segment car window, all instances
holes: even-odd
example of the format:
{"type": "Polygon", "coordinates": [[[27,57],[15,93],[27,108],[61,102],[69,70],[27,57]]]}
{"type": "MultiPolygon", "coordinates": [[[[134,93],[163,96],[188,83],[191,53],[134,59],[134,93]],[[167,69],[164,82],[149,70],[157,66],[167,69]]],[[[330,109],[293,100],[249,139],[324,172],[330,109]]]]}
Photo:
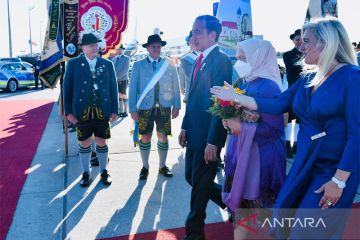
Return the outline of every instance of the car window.
{"type": "Polygon", "coordinates": [[[11,64],[15,71],[16,70],[24,70],[25,69],[26,70],[25,66],[24,68],[20,63],[15,63],[11,64]]]}
{"type": "Polygon", "coordinates": [[[34,66],[28,63],[21,63],[27,68],[32,68],[34,66]]]}
{"type": "Polygon", "coordinates": [[[6,64],[2,66],[1,69],[4,70],[12,70],[13,69],[11,65],[10,64],[6,64]]]}

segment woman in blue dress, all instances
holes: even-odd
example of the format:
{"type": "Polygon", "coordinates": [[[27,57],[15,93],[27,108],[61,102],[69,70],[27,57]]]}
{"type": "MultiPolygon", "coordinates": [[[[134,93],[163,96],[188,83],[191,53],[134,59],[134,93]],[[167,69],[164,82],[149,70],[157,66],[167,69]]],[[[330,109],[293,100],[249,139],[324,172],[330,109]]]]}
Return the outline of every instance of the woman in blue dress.
{"type": "MultiPolygon", "coordinates": [[[[315,66],[317,71],[312,74],[305,74],[291,87],[277,98],[271,99],[254,98],[236,94],[232,88],[213,87],[211,91],[214,96],[224,100],[232,100],[241,105],[259,112],[277,114],[287,112],[291,106],[301,122],[298,138],[298,150],[293,165],[277,198],[275,208],[282,209],[297,208],[296,216],[303,216],[301,210],[306,208],[317,209],[347,209],[351,208],[360,182],[360,70],[356,62],[355,54],[346,31],[341,23],[336,18],[324,18],[305,24],[302,29],[303,35],[303,42],[301,49],[304,54],[304,60],[306,64],[315,66]]],[[[277,238],[289,238],[308,239],[316,235],[317,239],[328,239],[341,238],[343,229],[346,222],[346,214],[329,210],[324,212],[328,225],[333,227],[327,227],[323,232],[304,231],[294,228],[285,232],[278,228],[273,232],[277,238]]]]}

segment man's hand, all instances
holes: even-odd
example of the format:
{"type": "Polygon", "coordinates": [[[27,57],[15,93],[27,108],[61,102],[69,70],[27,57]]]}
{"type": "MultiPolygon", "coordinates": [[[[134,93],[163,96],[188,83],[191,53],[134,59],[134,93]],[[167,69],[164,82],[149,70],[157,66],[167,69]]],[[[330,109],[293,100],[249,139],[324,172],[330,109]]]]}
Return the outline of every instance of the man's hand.
{"type": "Polygon", "coordinates": [[[138,113],[136,112],[132,112],[134,113],[129,113],[131,114],[131,118],[135,121],[138,121],[139,117],[138,113]]]}
{"type": "Polygon", "coordinates": [[[226,119],[222,119],[222,123],[224,128],[227,130],[229,129],[228,123],[226,119]]]}
{"type": "Polygon", "coordinates": [[[187,141],[186,136],[186,132],[185,130],[181,130],[180,135],[179,133],[178,140],[179,144],[183,149],[185,146],[187,141]]]}
{"type": "Polygon", "coordinates": [[[217,161],[217,146],[211,144],[207,144],[206,149],[205,147],[204,159],[207,165],[209,162],[216,161],[217,161]]]}
{"type": "Polygon", "coordinates": [[[75,125],[78,121],[78,120],[74,115],[70,113],[71,114],[69,114],[66,116],[68,121],[73,124],[75,125]]]}
{"type": "Polygon", "coordinates": [[[113,122],[117,120],[118,119],[118,115],[114,113],[113,112],[110,116],[110,120],[109,118],[110,122],[113,122]]]}
{"type": "Polygon", "coordinates": [[[173,108],[172,111],[172,119],[175,119],[179,114],[179,109],[173,108]]]}

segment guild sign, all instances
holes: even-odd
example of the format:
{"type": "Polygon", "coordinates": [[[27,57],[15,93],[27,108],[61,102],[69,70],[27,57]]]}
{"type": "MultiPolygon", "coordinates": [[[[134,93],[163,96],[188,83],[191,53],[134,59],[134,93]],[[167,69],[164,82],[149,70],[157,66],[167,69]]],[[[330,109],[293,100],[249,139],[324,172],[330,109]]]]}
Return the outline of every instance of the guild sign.
{"type": "Polygon", "coordinates": [[[113,24],[112,17],[108,14],[106,12],[103,8],[95,6],[96,7],[91,7],[81,18],[81,27],[87,32],[91,32],[99,36],[103,39],[105,35],[111,28],[113,24]]]}

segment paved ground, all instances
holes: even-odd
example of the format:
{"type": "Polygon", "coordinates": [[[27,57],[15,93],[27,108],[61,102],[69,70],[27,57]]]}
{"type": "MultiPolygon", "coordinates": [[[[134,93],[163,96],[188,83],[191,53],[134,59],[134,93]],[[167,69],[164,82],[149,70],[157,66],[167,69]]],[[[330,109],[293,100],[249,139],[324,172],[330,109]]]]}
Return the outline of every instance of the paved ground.
{"type": "MultiPolygon", "coordinates": [[[[177,139],[183,112],[173,123],[173,130],[174,136],[170,138],[170,148],[168,158],[168,164],[175,174],[171,180],[157,175],[158,165],[158,158],[156,148],[156,140],[152,142],[152,149],[150,157],[150,174],[146,183],[138,181],[138,175],[142,165],[138,147],[134,148],[130,131],[132,127],[132,122],[129,117],[115,123],[112,129],[112,137],[109,143],[110,157],[109,171],[113,179],[113,184],[109,187],[105,187],[99,182],[98,167],[92,168],[92,175],[95,179],[90,187],[86,189],[81,188],[78,183],[80,179],[81,167],[78,157],[75,133],[69,133],[69,158],[64,157],[64,136],[62,132],[61,120],[58,114],[58,106],[55,104],[31,167],[19,201],[7,239],[11,240],[24,239],[24,236],[31,236],[31,239],[88,239],[103,238],[177,227],[183,227],[189,209],[190,189],[184,178],[184,149],[178,148],[177,139]]],[[[0,100],[48,98],[57,99],[58,90],[52,91],[47,89],[40,91],[22,91],[16,94],[0,93],[0,100]]],[[[219,222],[227,218],[227,213],[220,210],[215,204],[209,203],[207,222],[219,222]]],[[[218,174],[218,180],[222,182],[222,174],[218,174]]]]}
{"type": "MultiPolygon", "coordinates": [[[[190,188],[184,180],[184,150],[178,147],[177,138],[184,109],[180,115],[173,123],[173,130],[174,136],[170,138],[170,148],[168,158],[168,165],[173,171],[175,175],[171,180],[157,175],[158,159],[156,148],[156,141],[152,141],[152,151],[150,157],[150,174],[147,182],[138,182],[138,175],[141,165],[139,149],[133,147],[131,132],[133,122],[128,118],[116,122],[112,129],[112,138],[109,143],[110,159],[109,171],[113,179],[113,184],[109,187],[105,187],[99,182],[98,167],[92,168],[92,175],[95,179],[89,188],[84,189],[79,186],[81,168],[77,152],[77,145],[74,132],[69,134],[69,158],[64,157],[64,136],[62,130],[61,119],[58,114],[58,107],[55,103],[44,133],[31,166],[28,171],[28,176],[22,191],[10,230],[7,237],[8,240],[30,239],[42,240],[55,239],[68,239],[83,240],[116,236],[184,226],[184,222],[189,211],[190,188]]],[[[14,94],[9,94],[0,90],[0,101],[9,101],[17,99],[50,99],[57,100],[59,89],[47,90],[24,90],[14,94]]],[[[227,213],[221,210],[214,204],[210,203],[207,210],[207,223],[218,222],[227,219],[227,213]]],[[[222,174],[218,173],[217,181],[222,182],[222,174]]],[[[360,201],[359,194],[356,201],[360,201]]]]}

